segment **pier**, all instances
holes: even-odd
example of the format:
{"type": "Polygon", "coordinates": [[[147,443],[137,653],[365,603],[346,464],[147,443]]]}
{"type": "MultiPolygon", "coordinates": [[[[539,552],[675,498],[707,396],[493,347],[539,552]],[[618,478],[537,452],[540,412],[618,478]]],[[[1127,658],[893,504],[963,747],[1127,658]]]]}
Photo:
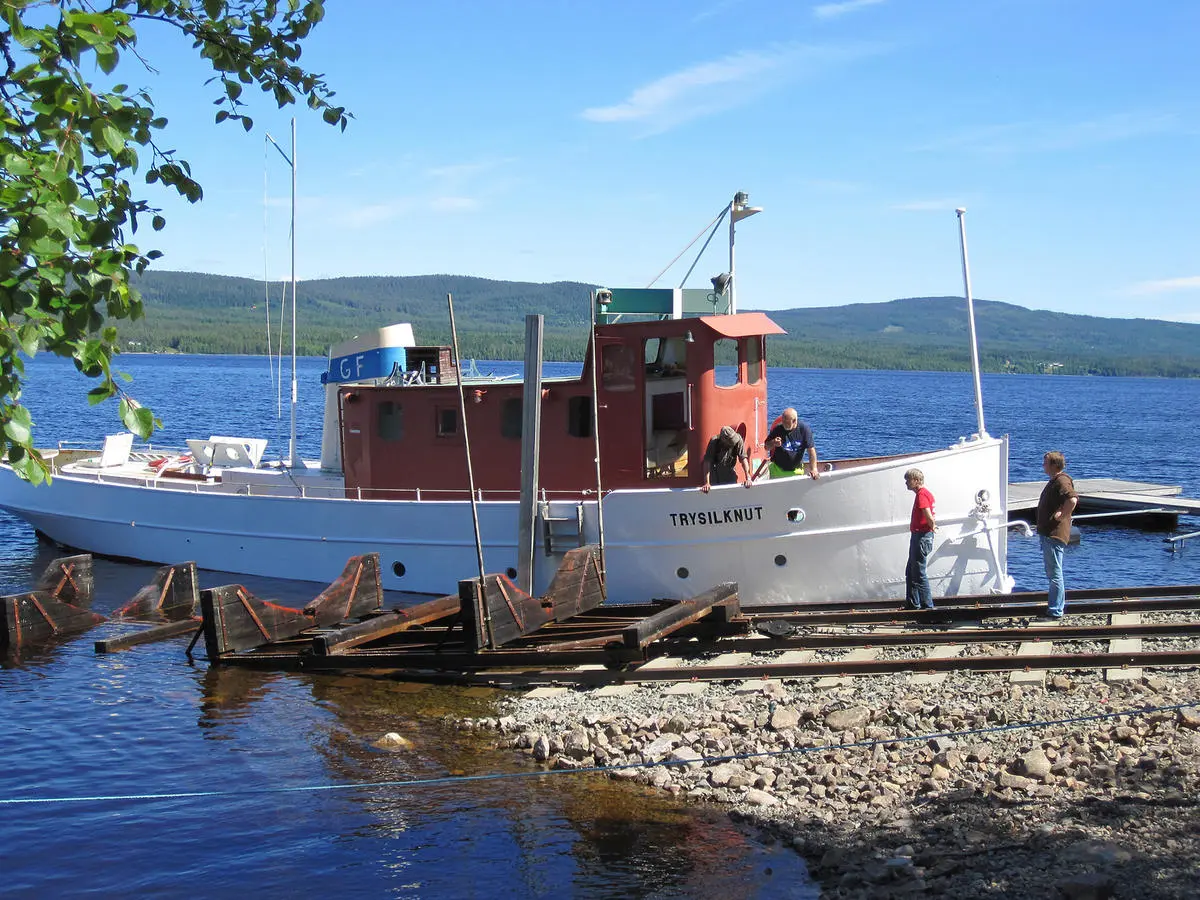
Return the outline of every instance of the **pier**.
{"type": "MultiPolygon", "coordinates": [[[[1073,480],[1080,500],[1074,519],[1095,522],[1115,522],[1123,520],[1130,527],[1142,527],[1152,529],[1172,529],[1177,527],[1179,515],[1200,516],[1200,500],[1181,496],[1181,486],[1108,478],[1081,478],[1073,480]]],[[[1046,482],[1040,481],[1011,483],[1008,488],[1008,507],[1010,515],[1020,518],[1034,519],[1040,494],[1046,482]]]]}

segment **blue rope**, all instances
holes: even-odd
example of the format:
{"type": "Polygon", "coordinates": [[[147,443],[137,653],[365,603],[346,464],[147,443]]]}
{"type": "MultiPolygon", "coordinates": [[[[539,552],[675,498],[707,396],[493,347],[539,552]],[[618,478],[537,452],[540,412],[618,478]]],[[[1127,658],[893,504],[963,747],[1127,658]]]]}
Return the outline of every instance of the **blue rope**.
{"type": "Polygon", "coordinates": [[[203,798],[384,788],[424,788],[477,782],[547,777],[557,775],[597,774],[624,770],[699,764],[710,765],[726,762],[853,749],[865,749],[889,744],[923,742],[941,738],[961,738],[1045,727],[1087,723],[1200,707],[1200,700],[1164,706],[1147,707],[1050,720],[1016,723],[985,728],[876,739],[818,746],[697,758],[693,760],[668,760],[562,769],[404,780],[228,790],[35,798],[16,798],[0,799],[0,806],[43,804],[203,798]]]}

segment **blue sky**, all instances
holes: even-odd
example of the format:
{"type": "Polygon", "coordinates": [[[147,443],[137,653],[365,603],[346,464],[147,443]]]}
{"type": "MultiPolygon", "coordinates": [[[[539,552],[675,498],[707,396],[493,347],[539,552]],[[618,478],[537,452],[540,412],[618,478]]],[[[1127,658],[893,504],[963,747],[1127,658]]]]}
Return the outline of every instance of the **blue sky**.
{"type": "MultiPolygon", "coordinates": [[[[738,227],[738,304],[746,309],[820,306],[962,292],[955,206],[966,206],[974,296],[1064,312],[1200,322],[1200,126],[1200,4],[1179,0],[850,0],[826,3],[755,0],[556,2],[327,0],[327,16],[306,45],[302,62],[323,74],[355,117],[344,134],[299,109],[298,277],[449,273],[528,281],[576,280],[614,286],[645,286],[740,189],[766,211],[738,227]]],[[[170,122],[166,143],[190,159],[207,196],[197,208],[151,193],[170,214],[166,232],[137,238],[166,252],[161,268],[255,277],[287,276],[287,166],[264,145],[264,128],[287,145],[291,112],[254,100],[255,132],[212,124],[212,89],[204,87],[205,70],[172,35],[150,29],[138,45],[159,74],[121,67],[121,78],[150,88],[170,122]]],[[[699,287],[728,264],[724,231],[687,284],[699,287]]],[[[658,283],[678,285],[690,254],[658,283]]]]}

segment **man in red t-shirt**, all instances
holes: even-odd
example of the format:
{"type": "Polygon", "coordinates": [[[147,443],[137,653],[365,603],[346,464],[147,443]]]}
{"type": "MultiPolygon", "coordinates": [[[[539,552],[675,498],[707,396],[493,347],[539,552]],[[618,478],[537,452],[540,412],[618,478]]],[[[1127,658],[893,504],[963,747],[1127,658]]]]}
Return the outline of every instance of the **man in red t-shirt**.
{"type": "Polygon", "coordinates": [[[913,491],[915,495],[910,522],[910,540],[908,561],[906,569],[906,602],[909,609],[934,609],[931,586],[927,574],[927,561],[933,550],[933,533],[937,530],[933,495],[924,485],[924,475],[920,469],[914,468],[907,471],[904,476],[907,489],[913,491]]]}

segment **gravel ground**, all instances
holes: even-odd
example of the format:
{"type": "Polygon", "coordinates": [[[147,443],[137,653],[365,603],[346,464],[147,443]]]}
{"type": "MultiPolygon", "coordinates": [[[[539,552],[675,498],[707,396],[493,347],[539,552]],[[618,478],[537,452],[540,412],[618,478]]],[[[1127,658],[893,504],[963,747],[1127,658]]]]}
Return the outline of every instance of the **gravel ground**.
{"type": "Polygon", "coordinates": [[[1096,671],[1049,675],[1044,685],[1012,686],[1006,674],[951,673],[940,683],[920,683],[907,674],[863,678],[824,690],[812,679],[707,685],[698,695],[677,694],[667,685],[644,685],[626,696],[605,696],[596,691],[567,691],[551,697],[507,699],[501,717],[458,722],[462,728],[495,730],[502,742],[553,768],[616,766],[610,777],[634,779],[696,802],[718,804],[801,852],[827,897],[985,897],[1140,898],[1193,897],[1200,891],[1200,819],[1196,815],[1200,774],[1200,706],[1172,707],[1200,702],[1200,673],[1188,670],[1147,674],[1143,680],[1109,683],[1096,671]],[[1154,710],[1073,723],[1060,720],[1148,709],[1154,710]]]}

